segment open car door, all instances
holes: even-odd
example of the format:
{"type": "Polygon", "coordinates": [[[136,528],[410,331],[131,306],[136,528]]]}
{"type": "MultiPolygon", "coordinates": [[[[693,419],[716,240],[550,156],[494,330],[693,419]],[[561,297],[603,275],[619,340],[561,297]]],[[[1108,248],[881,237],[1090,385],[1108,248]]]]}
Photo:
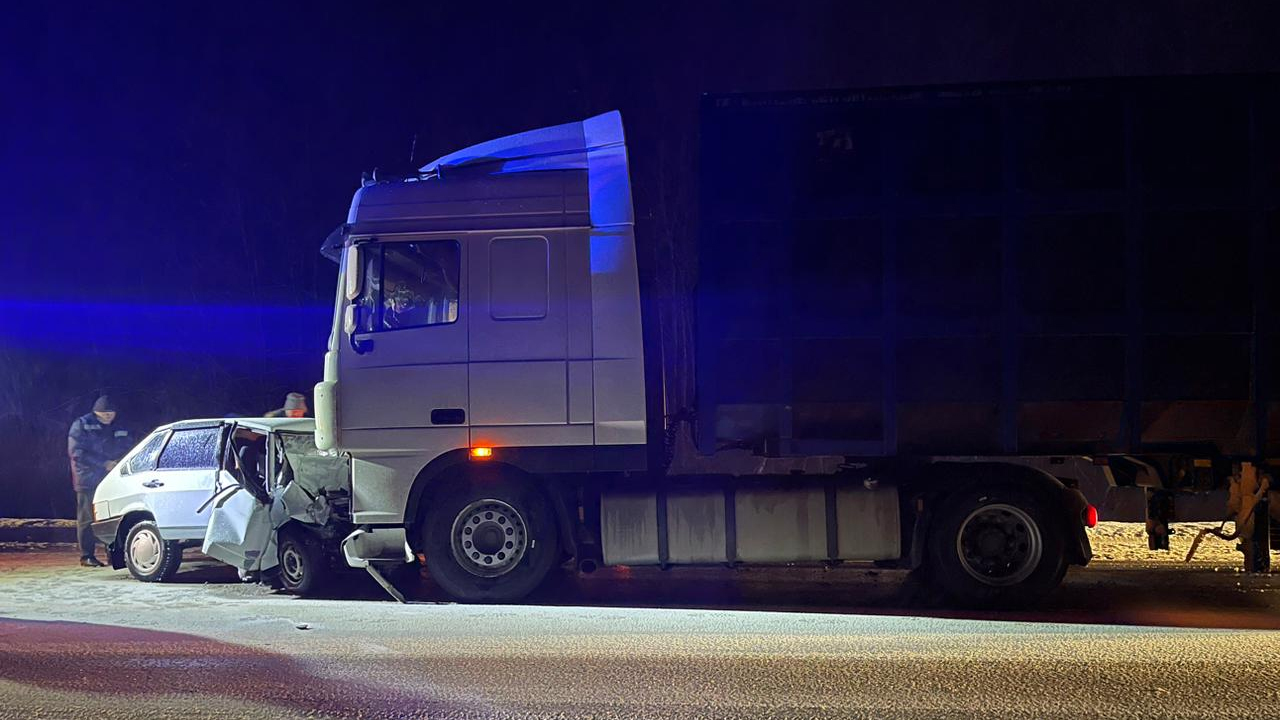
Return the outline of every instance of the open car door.
{"type": "Polygon", "coordinates": [[[265,481],[269,468],[258,466],[257,457],[267,461],[266,438],[264,434],[231,424],[224,433],[220,450],[221,464],[218,477],[218,486],[211,504],[212,512],[202,547],[203,553],[237,568],[242,578],[252,573],[270,570],[278,564],[274,527],[271,518],[271,500],[265,481]]]}

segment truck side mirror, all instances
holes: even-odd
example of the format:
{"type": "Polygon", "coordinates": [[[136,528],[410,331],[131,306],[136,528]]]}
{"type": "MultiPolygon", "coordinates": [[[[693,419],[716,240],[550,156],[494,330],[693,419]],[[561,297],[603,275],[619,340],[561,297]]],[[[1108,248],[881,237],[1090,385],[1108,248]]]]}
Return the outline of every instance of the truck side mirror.
{"type": "Polygon", "coordinates": [[[346,308],[344,315],[344,331],[348,337],[352,350],[357,354],[363,354],[371,349],[372,341],[366,338],[361,340],[356,334],[360,331],[359,322],[363,308],[355,303],[349,303],[346,308]]]}
{"type": "Polygon", "coordinates": [[[361,274],[359,246],[351,245],[346,248],[344,265],[345,271],[344,278],[345,296],[348,301],[355,300],[361,294],[361,274]]]}
{"type": "Polygon", "coordinates": [[[348,335],[354,335],[358,328],[359,313],[360,307],[353,302],[347,305],[344,315],[344,332],[348,335]]]}

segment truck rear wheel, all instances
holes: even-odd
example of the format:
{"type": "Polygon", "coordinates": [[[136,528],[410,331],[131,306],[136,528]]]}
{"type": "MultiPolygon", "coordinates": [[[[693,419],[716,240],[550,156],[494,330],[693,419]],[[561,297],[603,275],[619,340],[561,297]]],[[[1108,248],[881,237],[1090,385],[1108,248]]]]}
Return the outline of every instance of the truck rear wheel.
{"type": "Polygon", "coordinates": [[[966,491],[945,501],[929,536],[930,574],[941,591],[955,602],[968,607],[1009,607],[1030,604],[1040,599],[1060,583],[1066,568],[1063,540],[1056,523],[1051,522],[1045,505],[1032,495],[1015,489],[1002,487],[966,491]]]}
{"type": "Polygon", "coordinates": [[[476,602],[508,602],[520,600],[534,590],[544,579],[559,558],[558,531],[550,504],[534,483],[501,479],[479,485],[467,484],[444,493],[427,514],[422,534],[428,574],[444,591],[457,600],[476,602]]]}

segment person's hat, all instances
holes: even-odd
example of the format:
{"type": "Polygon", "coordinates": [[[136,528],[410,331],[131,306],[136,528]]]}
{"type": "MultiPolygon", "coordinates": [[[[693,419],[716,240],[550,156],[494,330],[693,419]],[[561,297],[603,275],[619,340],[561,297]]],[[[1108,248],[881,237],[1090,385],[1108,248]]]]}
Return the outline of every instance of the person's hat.
{"type": "Polygon", "coordinates": [[[106,395],[100,395],[94,403],[92,410],[95,412],[116,412],[116,408],[110,397],[106,395]]]}
{"type": "Polygon", "coordinates": [[[293,410],[303,410],[307,409],[307,403],[304,395],[297,392],[292,392],[287,394],[285,404],[283,409],[286,411],[293,410]]]}

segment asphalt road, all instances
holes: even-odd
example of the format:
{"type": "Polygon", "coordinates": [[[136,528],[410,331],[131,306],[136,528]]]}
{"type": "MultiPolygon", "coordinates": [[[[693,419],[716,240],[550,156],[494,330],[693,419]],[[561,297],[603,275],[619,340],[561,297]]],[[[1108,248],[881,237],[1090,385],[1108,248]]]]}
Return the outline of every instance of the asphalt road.
{"type": "Polygon", "coordinates": [[[0,551],[0,718],[342,717],[521,718],[881,718],[1280,717],[1280,633],[1276,629],[1280,606],[1273,581],[1214,567],[1122,567],[1112,564],[1071,571],[1062,592],[1036,612],[961,614],[940,608],[896,574],[846,568],[795,572],[782,584],[769,572],[612,573],[560,578],[526,607],[435,604],[429,580],[412,589],[421,604],[402,605],[386,600],[366,578],[353,575],[328,599],[301,600],[240,582],[223,566],[191,562],[171,585],[143,585],[121,572],[77,568],[74,551],[0,551]]]}

